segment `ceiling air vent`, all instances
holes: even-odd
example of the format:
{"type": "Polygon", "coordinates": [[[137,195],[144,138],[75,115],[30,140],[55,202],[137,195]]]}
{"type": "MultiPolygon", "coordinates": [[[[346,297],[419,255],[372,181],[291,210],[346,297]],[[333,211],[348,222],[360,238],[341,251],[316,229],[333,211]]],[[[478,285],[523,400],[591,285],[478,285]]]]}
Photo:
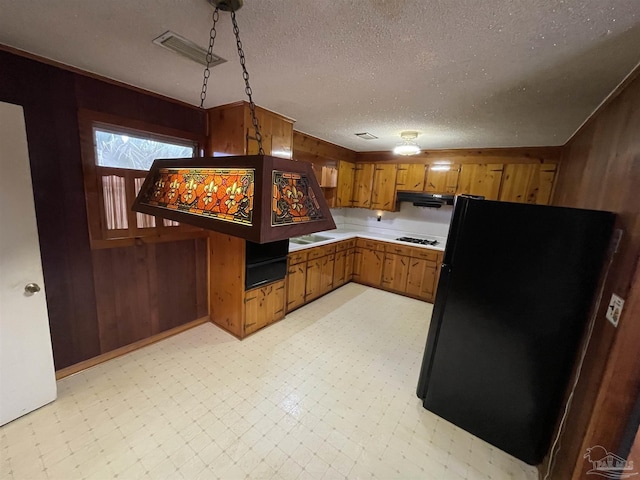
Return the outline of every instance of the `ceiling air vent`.
{"type": "Polygon", "coordinates": [[[355,133],[355,135],[362,139],[367,140],[373,140],[379,138],[367,132],[363,132],[361,133],[355,133]]]}
{"type": "MultiPolygon", "coordinates": [[[[179,35],[171,31],[167,31],[153,40],[153,43],[176,53],[183,57],[187,58],[204,66],[206,66],[206,62],[207,50],[179,35]]],[[[216,55],[212,55],[212,61],[208,67],[212,67],[226,62],[226,60],[216,55]]]]}

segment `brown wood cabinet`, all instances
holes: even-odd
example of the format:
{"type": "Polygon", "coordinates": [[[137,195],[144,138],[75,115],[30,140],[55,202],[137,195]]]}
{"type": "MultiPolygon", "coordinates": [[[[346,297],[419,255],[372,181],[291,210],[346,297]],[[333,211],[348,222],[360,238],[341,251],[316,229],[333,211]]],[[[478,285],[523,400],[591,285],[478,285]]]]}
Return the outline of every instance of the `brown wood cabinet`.
{"type": "Polygon", "coordinates": [[[429,167],[425,184],[425,192],[430,193],[442,193],[455,194],[457,190],[460,170],[460,165],[451,165],[447,166],[439,165],[430,165],[429,167]],[[445,170],[446,166],[450,169],[445,170]]]}
{"type": "Polygon", "coordinates": [[[355,281],[368,285],[378,287],[380,286],[384,259],[384,243],[376,241],[363,239],[358,239],[355,254],[354,272],[353,276],[355,281]]]}
{"type": "Polygon", "coordinates": [[[246,291],[244,299],[245,307],[245,316],[244,331],[245,335],[249,334],[274,322],[285,317],[285,281],[281,280],[265,286],[246,291]]]}
{"type": "Polygon", "coordinates": [[[333,278],[332,282],[333,288],[337,288],[342,285],[346,284],[346,278],[345,271],[347,251],[346,250],[336,251],[333,273],[333,278]]]}
{"type": "Polygon", "coordinates": [[[397,169],[396,184],[396,189],[399,191],[413,191],[422,192],[425,187],[425,182],[428,166],[425,164],[419,164],[399,164],[397,169]]]}
{"type": "Polygon", "coordinates": [[[323,295],[327,293],[332,290],[333,284],[333,279],[335,258],[335,254],[331,254],[321,258],[321,264],[320,273],[321,277],[320,286],[320,295],[323,295]]]}
{"type": "MultiPolygon", "coordinates": [[[[210,136],[207,151],[208,156],[214,156],[218,153],[241,155],[251,155],[258,154],[258,144],[250,113],[249,105],[245,100],[212,108],[208,110],[210,136]]],[[[260,107],[256,107],[256,115],[261,131],[264,154],[286,158],[292,158],[293,138],[293,120],[260,107]]]]}
{"type": "Polygon", "coordinates": [[[305,295],[305,303],[306,303],[317,298],[321,295],[322,273],[322,261],[319,257],[308,261],[306,265],[305,295]]]}
{"type": "Polygon", "coordinates": [[[443,253],[435,250],[364,239],[358,239],[356,251],[354,270],[354,281],[431,302],[433,301],[439,275],[443,253]]]}
{"type": "Polygon", "coordinates": [[[285,309],[285,281],[281,280],[261,287],[245,291],[245,263],[246,241],[240,238],[216,232],[209,232],[209,269],[211,273],[209,281],[210,315],[211,321],[236,336],[240,338],[284,317],[285,309]]]}
{"type": "Polygon", "coordinates": [[[456,194],[462,194],[479,195],[484,197],[489,200],[498,200],[504,166],[503,164],[463,164],[460,168],[460,172],[456,194]]]}
{"type": "Polygon", "coordinates": [[[548,204],[550,200],[557,167],[555,164],[510,164],[505,166],[504,170],[502,186],[500,193],[499,199],[503,201],[538,204],[548,204]]]}
{"type": "Polygon", "coordinates": [[[287,294],[286,308],[287,312],[291,311],[305,304],[306,274],[306,262],[296,264],[292,265],[290,264],[287,271],[287,294]]]}
{"type": "Polygon", "coordinates": [[[371,205],[371,197],[373,185],[373,180],[375,168],[375,164],[358,163],[355,167],[352,203],[352,207],[369,208],[371,205]]]}
{"type": "Polygon", "coordinates": [[[355,177],[355,163],[340,160],[338,166],[337,192],[336,193],[335,207],[351,207],[352,205],[353,192],[355,177]]]}
{"type": "Polygon", "coordinates": [[[395,210],[396,198],[396,180],[397,164],[375,164],[374,169],[373,184],[371,192],[371,208],[382,210],[395,210]]]}
{"type": "Polygon", "coordinates": [[[405,293],[406,289],[410,261],[410,257],[393,253],[385,253],[381,284],[384,289],[402,293],[405,293]]]}

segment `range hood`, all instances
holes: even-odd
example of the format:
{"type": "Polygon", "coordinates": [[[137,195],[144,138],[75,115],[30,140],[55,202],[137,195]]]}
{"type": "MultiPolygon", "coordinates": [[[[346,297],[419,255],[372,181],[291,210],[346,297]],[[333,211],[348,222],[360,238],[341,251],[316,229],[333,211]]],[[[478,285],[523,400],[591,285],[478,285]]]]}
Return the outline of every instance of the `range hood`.
{"type": "Polygon", "coordinates": [[[407,192],[399,191],[397,194],[397,202],[410,202],[416,206],[436,208],[440,208],[444,205],[453,205],[454,201],[454,195],[450,194],[432,194],[420,192],[407,192]]]}
{"type": "Polygon", "coordinates": [[[310,164],[264,155],[213,157],[161,160],[155,160],[132,206],[134,211],[156,216],[239,237],[257,243],[265,243],[336,228],[324,196],[310,164]]]}

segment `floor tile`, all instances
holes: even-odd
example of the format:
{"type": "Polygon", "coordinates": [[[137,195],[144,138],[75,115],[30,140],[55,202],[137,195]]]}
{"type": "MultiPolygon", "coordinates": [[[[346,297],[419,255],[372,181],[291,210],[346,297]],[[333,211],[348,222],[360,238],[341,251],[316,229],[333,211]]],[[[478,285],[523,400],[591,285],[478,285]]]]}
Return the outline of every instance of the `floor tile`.
{"type": "Polygon", "coordinates": [[[4,479],[138,479],[147,478],[230,479],[415,479],[454,480],[491,479],[536,480],[536,470],[423,409],[415,393],[432,305],[356,284],[349,284],[288,315],[286,319],[240,341],[209,323],[59,381],[59,400],[0,428],[0,476],[4,479]]]}

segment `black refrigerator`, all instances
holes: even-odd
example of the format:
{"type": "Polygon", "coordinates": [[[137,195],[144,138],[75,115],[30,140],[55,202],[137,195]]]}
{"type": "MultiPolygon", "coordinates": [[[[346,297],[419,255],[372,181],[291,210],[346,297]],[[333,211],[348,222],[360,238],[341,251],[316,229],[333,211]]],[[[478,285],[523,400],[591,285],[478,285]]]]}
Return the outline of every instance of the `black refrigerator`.
{"type": "Polygon", "coordinates": [[[549,449],[552,434],[562,406],[563,398],[585,328],[614,225],[615,214],[607,212],[482,200],[458,196],[455,203],[422,364],[417,390],[425,408],[504,451],[532,465],[539,464],[549,449]]]}

